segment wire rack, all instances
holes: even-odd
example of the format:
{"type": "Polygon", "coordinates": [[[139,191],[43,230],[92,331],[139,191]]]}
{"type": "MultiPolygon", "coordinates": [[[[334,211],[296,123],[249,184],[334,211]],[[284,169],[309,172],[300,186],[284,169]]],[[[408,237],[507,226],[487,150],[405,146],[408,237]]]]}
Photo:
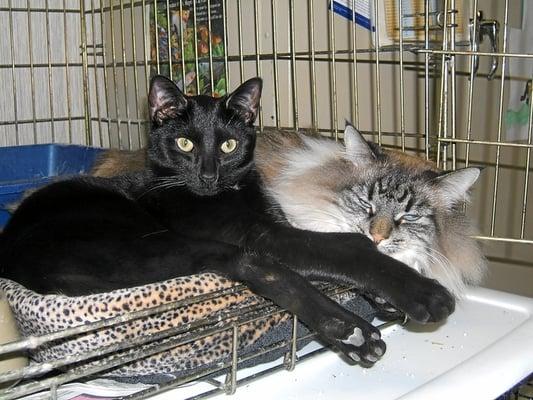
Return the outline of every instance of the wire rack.
{"type": "MultiPolygon", "coordinates": [[[[172,77],[185,92],[221,95],[251,76],[262,76],[265,83],[257,129],[261,131],[275,129],[314,131],[337,139],[341,137],[345,118],[378,143],[435,160],[442,168],[453,169],[474,164],[487,167],[468,210],[476,219],[492,265],[504,274],[511,266],[530,271],[533,224],[531,217],[531,162],[532,138],[531,75],[521,73],[516,62],[530,62],[533,54],[513,50],[509,38],[517,23],[515,2],[482,0],[370,0],[369,20],[379,22],[380,29],[365,30],[350,21],[360,18],[354,13],[333,12],[340,2],[355,11],[357,1],[331,2],[324,0],[0,0],[0,77],[3,93],[0,103],[0,146],[55,142],[133,149],[145,146],[148,126],[145,98],[150,76],[158,72],[172,77]],[[519,134],[511,137],[507,105],[515,92],[513,85],[522,86],[527,120],[519,134]],[[183,39],[193,31],[194,46],[183,39]]],[[[81,354],[78,358],[0,375],[0,382],[31,376],[76,362],[83,365],[53,377],[26,382],[0,393],[1,398],[15,398],[48,386],[53,396],[59,384],[144,355],[143,350],[129,350],[122,344],[95,354],[81,354]]],[[[189,332],[160,332],[168,336],[180,333],[173,345],[222,329],[235,330],[241,323],[282,311],[265,302],[260,308],[223,318],[238,317],[238,321],[216,329],[208,319],[189,332]]],[[[0,355],[33,348],[69,335],[124,321],[120,318],[1,346],[0,355]]],[[[213,390],[232,393],[236,388],[237,353],[217,371],[230,370],[226,382],[213,390]]],[[[282,368],[295,366],[295,336],[282,368]]],[[[192,375],[159,388],[164,390],[202,377],[192,375]]],[[[154,394],[146,392],[131,398],[140,398],[154,394]]],[[[158,313],[162,309],[149,309],[145,313],[158,313]]],[[[178,302],[164,307],[184,306],[178,302]]],[[[124,318],[136,318],[142,315],[133,314],[124,318]]]]}

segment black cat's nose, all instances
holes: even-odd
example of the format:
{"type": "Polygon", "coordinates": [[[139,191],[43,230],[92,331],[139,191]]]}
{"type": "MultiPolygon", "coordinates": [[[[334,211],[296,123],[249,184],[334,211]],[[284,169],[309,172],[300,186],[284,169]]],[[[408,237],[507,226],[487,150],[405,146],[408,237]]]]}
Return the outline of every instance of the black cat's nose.
{"type": "Polygon", "coordinates": [[[205,183],[211,184],[216,182],[218,178],[218,174],[215,172],[205,172],[200,175],[200,179],[205,183]]]}

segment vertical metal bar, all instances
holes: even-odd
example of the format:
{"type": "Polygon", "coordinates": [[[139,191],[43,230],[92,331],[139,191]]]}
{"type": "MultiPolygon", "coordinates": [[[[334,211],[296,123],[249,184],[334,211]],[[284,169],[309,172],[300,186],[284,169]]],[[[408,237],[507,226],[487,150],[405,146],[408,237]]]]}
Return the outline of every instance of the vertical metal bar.
{"type": "Polygon", "coordinates": [[[297,74],[296,71],[296,58],[295,39],[294,16],[294,0],[290,0],[289,7],[290,5],[289,13],[290,21],[290,42],[291,50],[290,48],[291,62],[291,73],[292,77],[291,82],[293,109],[293,127],[296,132],[299,128],[298,98],[297,74]]]}
{"type": "Polygon", "coordinates": [[[239,62],[240,80],[241,84],[244,80],[244,64],[243,55],[242,32],[242,23],[241,4],[240,0],[237,0],[237,17],[238,39],[239,62]]]}
{"type": "Polygon", "coordinates": [[[333,1],[330,2],[329,23],[329,50],[331,54],[330,68],[331,78],[331,84],[330,88],[331,100],[332,101],[331,106],[331,126],[334,130],[335,140],[338,140],[338,131],[337,108],[337,96],[336,73],[336,55],[335,32],[335,23],[333,7],[333,1]]]}
{"type": "Polygon", "coordinates": [[[312,120],[312,124],[313,130],[317,131],[319,128],[317,105],[316,71],[315,49],[314,24],[314,0],[309,0],[309,8],[308,15],[310,31],[309,30],[310,40],[310,64],[311,84],[312,120]]]}
{"type": "Polygon", "coordinates": [[[71,102],[70,79],[70,74],[69,76],[70,69],[68,57],[68,34],[67,25],[66,0],[63,0],[63,28],[64,42],[65,64],[66,93],[67,99],[67,107],[68,129],[68,142],[71,143],[72,141],[72,117],[71,102]]]}
{"type": "Polygon", "coordinates": [[[228,64],[228,41],[227,18],[227,0],[222,1],[223,10],[224,38],[224,66],[226,86],[226,92],[229,92],[230,84],[230,80],[228,64]]]}
{"type": "MultiPolygon", "coordinates": [[[[261,25],[260,24],[261,19],[260,16],[260,8],[258,2],[258,0],[254,0],[254,25],[255,39],[256,61],[256,72],[257,76],[262,76],[261,61],[261,47],[259,38],[261,25]]],[[[264,128],[263,115],[263,111],[261,105],[263,100],[260,100],[259,126],[261,133],[264,128]]]]}
{"type": "Polygon", "coordinates": [[[224,386],[226,394],[230,395],[235,393],[236,389],[236,377],[238,366],[237,362],[238,360],[238,344],[239,340],[238,335],[238,326],[233,324],[232,331],[232,361],[230,371],[226,377],[226,381],[224,386]]]}
{"type": "MultiPolygon", "coordinates": [[[[425,72],[424,83],[424,136],[425,156],[426,160],[430,160],[430,127],[429,114],[430,110],[429,106],[430,100],[429,73],[429,54],[427,51],[424,56],[424,70],[425,72]]],[[[427,1],[424,1],[424,19],[425,23],[424,30],[424,46],[425,50],[429,50],[429,5],[427,1]]]]}
{"type": "MultiPolygon", "coordinates": [[[[134,7],[134,0],[130,0],[130,16],[132,39],[132,53],[133,61],[134,89],[135,108],[136,112],[135,114],[137,121],[141,118],[140,117],[139,108],[139,103],[138,99],[139,95],[139,87],[138,83],[137,62],[136,39],[136,29],[134,7]]],[[[137,124],[138,128],[137,132],[138,136],[138,148],[142,147],[143,143],[142,136],[143,138],[142,126],[139,121],[137,124]]]]}
{"type": "Polygon", "coordinates": [[[54,383],[50,385],[50,399],[53,400],[57,400],[57,384],[54,384],[54,383]]]}
{"type": "Polygon", "coordinates": [[[172,53],[171,38],[172,37],[171,30],[172,30],[170,14],[170,5],[169,0],[167,0],[166,3],[166,8],[167,30],[167,43],[168,59],[169,77],[172,81],[173,79],[172,53]]]}
{"type": "Polygon", "coordinates": [[[298,331],[297,333],[298,325],[298,320],[295,314],[292,319],[292,327],[291,344],[289,352],[285,356],[284,363],[286,370],[290,371],[294,370],[296,362],[297,340],[298,331]]]}
{"type": "MultiPolygon", "coordinates": [[[[102,128],[102,120],[100,102],[99,77],[98,76],[98,62],[97,64],[98,52],[97,50],[100,46],[97,46],[96,40],[95,25],[95,17],[96,19],[94,0],[91,0],[91,22],[92,38],[93,58],[93,62],[95,87],[95,91],[96,109],[98,122],[99,132],[99,145],[103,148],[104,144],[102,128]]],[[[101,47],[102,53],[104,51],[102,42],[101,47]]]]}
{"type": "Polygon", "coordinates": [[[81,37],[82,73],[83,90],[84,108],[85,139],[87,145],[93,145],[91,129],[90,102],[89,89],[88,70],[87,42],[85,4],[85,0],[80,0],[80,23],[81,27],[80,33],[81,37]]]}
{"type": "MultiPolygon", "coordinates": [[[[467,117],[467,125],[466,130],[467,136],[467,140],[470,140],[472,136],[472,121],[473,99],[473,95],[475,79],[474,63],[475,61],[474,56],[470,56],[470,74],[469,81],[468,94],[467,117]]],[[[476,34],[478,27],[477,10],[478,4],[478,0],[474,0],[473,5],[472,13],[473,35],[477,35],[476,34]]],[[[466,145],[465,164],[467,168],[469,166],[470,156],[470,143],[467,143],[466,145]]],[[[474,38],[470,38],[471,41],[476,40],[474,36],[474,38]]]]}
{"type": "Polygon", "coordinates": [[[107,69],[106,56],[106,49],[104,43],[104,0],[99,0],[100,6],[100,42],[102,45],[102,54],[103,76],[104,85],[105,103],[105,107],[107,120],[108,134],[108,141],[111,146],[111,117],[109,109],[109,90],[107,69]]]}
{"type": "Polygon", "coordinates": [[[196,85],[196,94],[200,94],[199,65],[198,55],[197,34],[198,30],[197,29],[197,6],[196,8],[197,1],[193,0],[193,19],[194,39],[194,43],[193,43],[195,58],[195,63],[196,85]]]}
{"type": "Polygon", "coordinates": [[[352,12],[352,22],[350,26],[351,31],[352,43],[352,89],[351,87],[353,97],[352,102],[352,122],[358,129],[360,128],[359,113],[358,87],[357,64],[357,38],[356,17],[356,13],[355,8],[356,4],[356,0],[352,0],[351,6],[352,12]]]}
{"type": "Polygon", "coordinates": [[[211,95],[213,96],[215,92],[214,81],[213,61],[212,50],[212,35],[211,12],[211,1],[207,0],[207,4],[208,34],[208,41],[209,47],[208,45],[209,55],[209,67],[210,77],[211,95]]]}
{"type": "Polygon", "coordinates": [[[51,61],[51,50],[50,33],[50,29],[49,0],[45,0],[45,10],[46,32],[47,60],[48,80],[48,88],[50,96],[49,100],[50,122],[52,138],[52,142],[56,142],[55,133],[54,113],[54,109],[53,102],[54,104],[53,86],[53,81],[51,61]]]}
{"type": "MultiPolygon", "coordinates": [[[[454,55],[450,55],[450,61],[449,61],[451,69],[450,83],[451,85],[451,99],[450,103],[451,111],[451,119],[450,124],[451,136],[454,140],[456,137],[456,65],[455,60],[456,60],[454,55]]],[[[449,0],[451,1],[450,5],[451,9],[450,22],[451,27],[450,32],[450,50],[455,52],[455,47],[456,19],[456,11],[455,0],[449,0]]],[[[452,145],[452,169],[455,170],[456,168],[456,151],[457,143],[453,142],[452,145]]]]}
{"type": "MultiPolygon", "coordinates": [[[[158,0],[153,0],[154,16],[154,29],[156,57],[156,66],[157,74],[160,74],[160,67],[159,46],[159,35],[158,20],[157,22],[158,16],[158,0]]],[[[181,9],[181,0],[180,2],[180,11],[181,9]]]]}
{"type": "MultiPolygon", "coordinates": [[[[129,105],[128,89],[127,66],[125,35],[124,5],[124,0],[120,0],[120,21],[121,27],[120,27],[122,54],[122,61],[123,83],[124,98],[126,117],[127,122],[128,144],[128,149],[132,150],[132,144],[131,123],[129,105]]],[[[136,98],[136,92],[134,96],[136,98]]]]}
{"type": "Polygon", "coordinates": [[[30,2],[31,1],[27,0],[27,27],[29,46],[29,54],[30,76],[31,93],[32,115],[33,127],[34,139],[34,143],[38,142],[36,122],[36,110],[35,87],[35,83],[33,55],[32,25],[31,20],[31,9],[30,2]]]}
{"type": "Polygon", "coordinates": [[[404,49],[403,44],[403,4],[402,0],[399,0],[398,5],[398,15],[399,37],[400,53],[399,51],[400,85],[400,125],[401,143],[401,147],[402,151],[405,151],[405,112],[404,101],[405,97],[404,90],[404,64],[403,53],[404,49]]]}
{"type": "Polygon", "coordinates": [[[378,135],[378,144],[381,145],[382,143],[381,118],[381,106],[380,83],[380,47],[379,24],[379,15],[378,4],[377,0],[374,0],[374,22],[375,26],[374,29],[375,51],[375,78],[376,100],[377,125],[378,135]]]}
{"type": "Polygon", "coordinates": [[[275,103],[275,119],[276,127],[279,128],[280,126],[280,120],[279,91],[278,72],[278,68],[277,35],[276,7],[276,0],[271,0],[272,18],[271,22],[272,24],[272,34],[273,56],[274,57],[273,64],[274,91],[275,103]]]}
{"type": "Polygon", "coordinates": [[[146,27],[147,23],[146,12],[146,0],[142,0],[142,5],[141,3],[142,11],[141,10],[142,17],[142,21],[143,43],[144,69],[145,74],[146,86],[147,90],[149,90],[150,82],[150,71],[148,67],[148,53],[149,55],[148,44],[149,36],[147,36],[147,32],[146,27]]]}
{"type": "Polygon", "coordinates": [[[9,24],[10,46],[11,65],[11,69],[13,92],[12,91],[13,96],[15,135],[15,144],[18,145],[20,144],[20,137],[18,121],[17,93],[16,74],[15,58],[14,31],[12,0],[8,0],[9,18],[9,24]]]}
{"type": "Polygon", "coordinates": [[[115,114],[116,112],[117,121],[116,121],[118,133],[118,144],[119,150],[123,148],[122,144],[121,121],[121,115],[118,102],[118,96],[117,73],[117,66],[116,57],[115,40],[114,17],[113,0],[109,0],[110,10],[110,33],[111,37],[112,67],[114,96],[115,114]]]}
{"type": "MultiPolygon", "coordinates": [[[[438,135],[439,138],[443,137],[447,138],[447,89],[448,78],[447,63],[447,55],[443,52],[441,59],[441,83],[439,101],[438,135]]],[[[445,0],[444,4],[443,19],[443,30],[442,47],[443,51],[448,50],[448,38],[447,34],[448,30],[447,28],[448,22],[448,0],[445,0]]],[[[446,147],[447,143],[444,143],[442,152],[444,160],[443,165],[445,170],[447,166],[447,154],[446,147]]],[[[442,145],[438,141],[437,156],[437,165],[440,165],[441,153],[440,146],[442,145]]]]}
{"type": "Polygon", "coordinates": [[[180,36],[179,34],[180,40],[181,61],[182,75],[182,85],[183,93],[187,93],[186,72],[185,54],[184,37],[185,30],[187,29],[183,24],[183,4],[182,0],[180,0],[179,6],[180,14],[179,22],[180,24],[180,36]]]}
{"type": "Polygon", "coordinates": [[[520,239],[524,239],[525,229],[526,223],[527,207],[528,195],[529,183],[529,179],[531,160],[532,129],[533,125],[533,103],[531,100],[533,92],[530,84],[529,87],[529,100],[530,98],[529,107],[528,134],[528,138],[527,142],[530,147],[527,148],[526,163],[525,168],[524,185],[524,189],[522,203],[522,209],[521,213],[522,215],[521,222],[520,239]]]}
{"type": "MultiPolygon", "coordinates": [[[[504,102],[504,96],[505,78],[507,66],[507,57],[503,55],[502,62],[502,66],[500,86],[499,107],[497,142],[501,142],[503,124],[504,102]]],[[[496,152],[496,159],[495,172],[493,196],[492,211],[491,215],[490,236],[494,236],[496,212],[499,177],[501,148],[498,144],[496,152]]],[[[503,51],[504,55],[507,51],[508,19],[509,0],[505,0],[504,28],[503,45],[502,53],[503,51]]]]}

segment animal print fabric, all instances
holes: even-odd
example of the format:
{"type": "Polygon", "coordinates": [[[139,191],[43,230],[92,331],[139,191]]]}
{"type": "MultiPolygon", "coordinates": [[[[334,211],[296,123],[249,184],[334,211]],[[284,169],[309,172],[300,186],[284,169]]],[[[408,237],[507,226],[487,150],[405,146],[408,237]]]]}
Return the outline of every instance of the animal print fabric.
{"type": "MultiPolygon", "coordinates": [[[[75,297],[60,295],[40,295],[10,280],[0,279],[0,290],[4,291],[13,311],[22,337],[38,336],[152,307],[232,287],[237,284],[213,274],[207,273],[172,279],[162,282],[106,293],[75,297]]],[[[221,311],[227,312],[258,304],[265,301],[245,290],[160,313],[50,343],[31,351],[30,357],[33,361],[44,362],[61,359],[137,338],[142,335],[149,335],[176,327],[186,327],[191,323],[216,314],[221,311]]],[[[106,371],[103,375],[123,377],[181,373],[223,360],[227,360],[232,350],[232,330],[226,331],[196,340],[106,371]]],[[[238,327],[239,351],[251,345],[272,328],[289,318],[288,313],[282,313],[238,327]]],[[[170,339],[162,339],[158,342],[164,343],[170,339]]]]}

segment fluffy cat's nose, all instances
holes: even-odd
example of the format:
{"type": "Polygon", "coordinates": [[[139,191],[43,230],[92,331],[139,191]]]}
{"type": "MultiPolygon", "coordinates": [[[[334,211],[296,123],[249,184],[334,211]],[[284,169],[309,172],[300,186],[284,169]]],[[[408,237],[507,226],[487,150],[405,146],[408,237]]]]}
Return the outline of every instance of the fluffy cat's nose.
{"type": "Polygon", "coordinates": [[[373,240],[376,245],[378,244],[386,238],[385,236],[379,233],[371,233],[373,240]]]}

